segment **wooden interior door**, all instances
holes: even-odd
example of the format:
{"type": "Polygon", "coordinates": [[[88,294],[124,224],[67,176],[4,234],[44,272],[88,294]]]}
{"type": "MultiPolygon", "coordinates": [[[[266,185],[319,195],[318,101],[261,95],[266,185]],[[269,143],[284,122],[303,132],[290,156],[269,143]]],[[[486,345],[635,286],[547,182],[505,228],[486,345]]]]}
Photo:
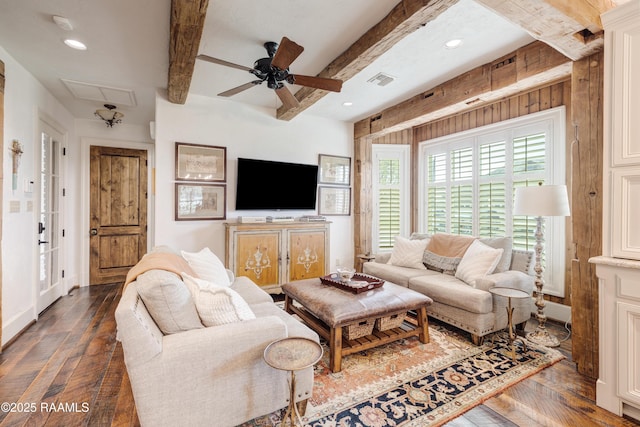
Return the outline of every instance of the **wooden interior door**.
{"type": "Polygon", "coordinates": [[[289,281],[320,277],[325,275],[325,241],[326,235],[324,231],[303,230],[297,231],[289,231],[289,258],[288,271],[289,281]]]}
{"type": "Polygon", "coordinates": [[[236,245],[235,276],[246,276],[260,286],[274,285],[279,283],[280,266],[280,240],[281,232],[248,232],[244,233],[240,232],[236,233],[236,245]]]}
{"type": "Polygon", "coordinates": [[[127,272],[146,253],[147,237],[147,151],[108,147],[92,146],[90,150],[90,272],[90,285],[124,282],[127,272]]]}

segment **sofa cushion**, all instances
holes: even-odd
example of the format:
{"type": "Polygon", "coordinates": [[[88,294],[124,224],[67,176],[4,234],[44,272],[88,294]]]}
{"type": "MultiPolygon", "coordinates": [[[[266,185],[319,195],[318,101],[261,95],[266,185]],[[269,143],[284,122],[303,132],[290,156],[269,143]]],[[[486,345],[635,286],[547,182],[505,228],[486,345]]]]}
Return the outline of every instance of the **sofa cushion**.
{"type": "Polygon", "coordinates": [[[211,282],[218,286],[223,286],[228,287],[231,283],[226,269],[218,257],[207,247],[204,247],[201,251],[193,253],[182,251],[182,255],[198,278],[211,282]]]}
{"type": "Polygon", "coordinates": [[[152,269],[136,277],[136,281],[138,293],[149,313],[161,331],[166,335],[203,327],[190,292],[179,276],[169,271],[152,269]]]}
{"type": "Polygon", "coordinates": [[[245,276],[238,276],[233,282],[229,288],[240,294],[241,297],[250,305],[266,302],[273,303],[273,298],[250,279],[245,276]]]}
{"type": "Polygon", "coordinates": [[[456,307],[474,313],[482,314],[492,312],[493,308],[492,295],[488,292],[473,288],[462,281],[453,276],[435,273],[434,274],[415,277],[409,280],[408,288],[428,296],[434,300],[440,303],[456,307]]]}
{"type": "Polygon", "coordinates": [[[512,252],[512,237],[497,237],[495,238],[480,238],[479,241],[493,248],[498,249],[502,248],[504,251],[494,271],[496,273],[503,272],[509,270],[511,262],[512,252]]]}
{"type": "Polygon", "coordinates": [[[421,270],[425,270],[426,268],[422,262],[423,253],[427,244],[427,240],[410,240],[400,236],[396,236],[395,241],[394,248],[388,263],[392,265],[403,267],[413,268],[421,270]]]}
{"type": "Polygon", "coordinates": [[[495,269],[504,251],[503,249],[495,249],[475,239],[465,253],[455,273],[455,277],[463,281],[474,287],[477,279],[492,273],[495,269]]]}
{"type": "Polygon", "coordinates": [[[255,319],[255,315],[245,300],[235,291],[228,287],[218,286],[208,281],[183,274],[184,281],[192,295],[200,318],[205,326],[216,326],[246,320],[255,319]]]}
{"type": "Polygon", "coordinates": [[[448,257],[462,257],[468,248],[475,239],[475,237],[442,233],[433,234],[430,239],[426,249],[436,254],[448,257]]]}
{"type": "Polygon", "coordinates": [[[434,271],[424,269],[420,270],[415,268],[401,267],[388,264],[384,264],[376,262],[367,262],[363,264],[363,272],[376,277],[396,284],[407,288],[410,278],[433,274],[437,275],[441,274],[434,271]]]}
{"type": "Polygon", "coordinates": [[[451,275],[455,275],[455,272],[461,260],[461,257],[448,257],[436,254],[427,249],[425,249],[423,256],[423,262],[427,269],[442,273],[451,275]]]}

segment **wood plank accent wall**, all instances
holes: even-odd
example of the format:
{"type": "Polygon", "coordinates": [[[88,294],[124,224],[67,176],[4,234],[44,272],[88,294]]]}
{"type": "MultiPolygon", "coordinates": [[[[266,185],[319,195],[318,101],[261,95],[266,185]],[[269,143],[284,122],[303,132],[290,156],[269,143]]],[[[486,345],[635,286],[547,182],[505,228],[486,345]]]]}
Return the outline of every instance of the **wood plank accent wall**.
{"type": "MultiPolygon", "coordinates": [[[[4,62],[0,61],[0,136],[4,135],[3,129],[4,121],[4,98],[5,76],[5,67],[4,62]]],[[[2,259],[1,246],[0,249],[0,353],[2,352],[2,348],[1,344],[2,340],[2,263],[2,259]]],[[[0,168],[0,206],[2,206],[3,198],[3,168],[0,168]]],[[[3,164],[3,160],[4,148],[0,152],[0,164],[3,164]]],[[[0,216],[0,242],[2,239],[2,219],[0,216]]],[[[4,140],[0,146],[4,147],[4,140]]]]}
{"type": "Polygon", "coordinates": [[[573,231],[574,252],[570,266],[572,299],[572,353],[579,372],[593,378],[598,378],[598,340],[593,338],[598,336],[598,282],[595,272],[595,265],[588,262],[589,258],[602,254],[603,164],[603,116],[604,58],[602,52],[574,62],[571,84],[574,102],[569,129],[572,134],[570,152],[572,161],[571,182],[572,215],[571,220],[573,231]]]}
{"type": "Polygon", "coordinates": [[[375,137],[405,129],[412,126],[417,127],[443,118],[450,117],[474,107],[500,101],[540,86],[547,85],[553,81],[559,81],[570,77],[572,64],[570,60],[551,47],[541,42],[534,42],[498,59],[475,68],[423,93],[414,96],[354,124],[354,138],[375,137]]]}

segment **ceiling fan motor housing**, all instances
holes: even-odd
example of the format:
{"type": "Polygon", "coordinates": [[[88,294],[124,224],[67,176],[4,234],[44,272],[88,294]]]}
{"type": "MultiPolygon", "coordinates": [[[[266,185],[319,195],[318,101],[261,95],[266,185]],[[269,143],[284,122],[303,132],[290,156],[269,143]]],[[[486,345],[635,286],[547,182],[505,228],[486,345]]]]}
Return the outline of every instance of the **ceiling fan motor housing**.
{"type": "Polygon", "coordinates": [[[253,67],[254,69],[253,73],[262,80],[267,82],[268,87],[272,89],[277,89],[283,86],[281,82],[287,79],[289,75],[288,69],[284,70],[281,70],[271,65],[272,57],[264,58],[256,60],[253,67]]]}

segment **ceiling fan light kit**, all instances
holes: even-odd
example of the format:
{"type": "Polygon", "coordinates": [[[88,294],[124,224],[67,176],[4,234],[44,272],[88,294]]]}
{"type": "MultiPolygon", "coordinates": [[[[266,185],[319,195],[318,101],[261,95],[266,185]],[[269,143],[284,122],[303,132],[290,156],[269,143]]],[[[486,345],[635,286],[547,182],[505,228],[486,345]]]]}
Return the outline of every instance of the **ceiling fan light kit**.
{"type": "Polygon", "coordinates": [[[120,112],[115,110],[116,106],[109,104],[104,104],[105,109],[99,109],[94,112],[95,116],[101,119],[106,123],[107,127],[113,127],[114,124],[118,124],[122,122],[122,118],[124,117],[124,114],[120,112]]]}
{"type": "Polygon", "coordinates": [[[269,57],[257,59],[254,63],[253,68],[247,67],[202,54],[198,55],[198,59],[217,64],[250,72],[258,79],[217,94],[218,96],[229,97],[248,89],[266,82],[269,89],[273,89],[287,109],[295,108],[300,104],[284,83],[300,85],[334,92],[341,92],[342,80],[302,75],[290,73],[289,66],[304,50],[304,48],[286,37],[282,37],[280,44],[270,41],[263,43],[269,57]]]}

